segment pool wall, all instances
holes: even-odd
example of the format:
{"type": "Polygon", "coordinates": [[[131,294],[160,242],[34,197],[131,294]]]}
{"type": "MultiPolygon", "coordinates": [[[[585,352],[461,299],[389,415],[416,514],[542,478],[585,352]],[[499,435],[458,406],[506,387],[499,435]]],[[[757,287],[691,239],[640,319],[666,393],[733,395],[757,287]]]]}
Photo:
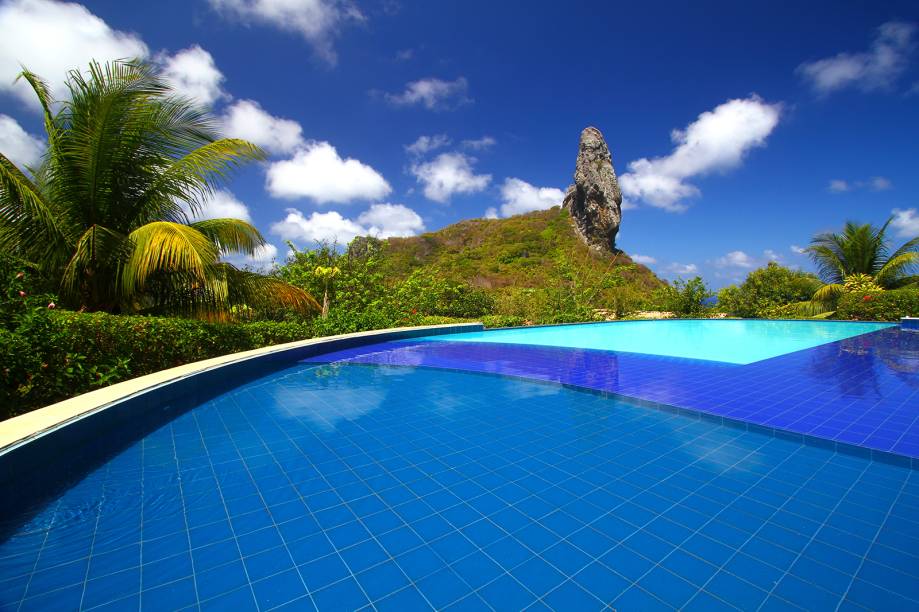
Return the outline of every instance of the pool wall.
{"type": "Polygon", "coordinates": [[[15,491],[19,507],[27,499],[66,485],[76,475],[110,455],[119,438],[126,445],[200,403],[227,390],[303,359],[327,352],[337,351],[385,341],[483,330],[481,322],[378,330],[311,339],[232,354],[188,364],[133,379],[91,392],[0,422],[0,487],[7,492],[15,491]],[[48,465],[61,466],[55,473],[49,474],[48,465]]]}

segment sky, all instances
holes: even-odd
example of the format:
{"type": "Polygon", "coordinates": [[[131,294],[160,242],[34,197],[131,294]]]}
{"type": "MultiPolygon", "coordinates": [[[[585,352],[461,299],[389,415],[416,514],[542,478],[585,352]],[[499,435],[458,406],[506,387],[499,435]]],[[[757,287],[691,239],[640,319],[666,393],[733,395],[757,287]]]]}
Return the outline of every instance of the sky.
{"type": "Polygon", "coordinates": [[[287,240],[303,249],[324,238],[346,243],[355,235],[406,236],[434,230],[469,217],[503,217],[559,204],[573,176],[579,134],[588,124],[600,129],[608,142],[625,199],[618,246],[668,280],[701,275],[714,288],[737,281],[770,260],[811,270],[804,248],[816,233],[840,229],[846,220],[879,224],[893,216],[890,233],[897,242],[919,234],[919,5],[914,0],[829,2],[601,2],[342,0],[223,0],[55,2],[51,0],[0,0],[0,151],[22,166],[37,162],[45,146],[36,100],[16,77],[23,65],[45,78],[60,99],[66,72],[95,60],[140,57],[156,64],[176,90],[211,109],[224,135],[249,139],[268,151],[268,161],[245,168],[212,198],[203,216],[251,219],[271,244],[247,264],[259,267],[285,258],[287,240]]]}

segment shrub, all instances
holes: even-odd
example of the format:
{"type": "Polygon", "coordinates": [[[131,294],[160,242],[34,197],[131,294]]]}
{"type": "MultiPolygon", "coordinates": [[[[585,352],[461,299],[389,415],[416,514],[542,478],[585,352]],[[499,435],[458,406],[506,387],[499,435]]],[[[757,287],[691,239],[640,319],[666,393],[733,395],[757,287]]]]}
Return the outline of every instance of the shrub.
{"type": "MultiPolygon", "coordinates": [[[[786,312],[780,307],[790,304],[810,300],[821,284],[818,278],[814,275],[790,269],[771,262],[766,266],[750,272],[744,282],[739,286],[732,285],[724,288],[718,293],[718,309],[739,317],[756,318],[769,317],[786,312]]],[[[794,309],[788,309],[790,314],[794,309]]]]}
{"type": "Polygon", "coordinates": [[[851,292],[842,295],[839,300],[835,317],[840,319],[890,321],[896,321],[905,316],[919,316],[919,289],[912,287],[902,289],[886,291],[860,292],[851,292]]]}
{"type": "Polygon", "coordinates": [[[0,328],[0,403],[5,412],[0,417],[12,416],[68,397],[123,380],[210,357],[312,337],[314,329],[310,323],[265,322],[238,324],[212,324],[198,320],[58,311],[40,307],[18,316],[15,329],[0,328]]]}
{"type": "Polygon", "coordinates": [[[659,310],[671,312],[679,316],[697,316],[702,315],[708,310],[704,302],[713,295],[701,277],[696,276],[688,281],[680,279],[674,281],[672,285],[665,286],[655,291],[652,297],[652,304],[659,310]]]}

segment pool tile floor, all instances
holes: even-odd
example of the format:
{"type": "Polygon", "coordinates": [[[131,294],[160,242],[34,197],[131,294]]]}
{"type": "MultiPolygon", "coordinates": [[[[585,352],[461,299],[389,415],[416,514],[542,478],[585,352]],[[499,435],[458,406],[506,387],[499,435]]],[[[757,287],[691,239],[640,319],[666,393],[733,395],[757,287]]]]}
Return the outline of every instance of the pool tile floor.
{"type": "Polygon", "coordinates": [[[744,365],[641,354],[530,345],[440,341],[399,341],[314,357],[315,362],[336,361],[432,367],[501,374],[557,382],[675,406],[919,460],[919,334],[894,327],[744,365]]]}
{"type": "Polygon", "coordinates": [[[562,386],[489,375],[428,369],[349,364],[302,364],[229,392],[187,413],[118,453],[51,503],[39,508],[0,545],[0,609],[166,609],[239,610],[599,609],[610,605],[620,610],[717,609],[919,609],[919,481],[914,470],[562,386]]]}

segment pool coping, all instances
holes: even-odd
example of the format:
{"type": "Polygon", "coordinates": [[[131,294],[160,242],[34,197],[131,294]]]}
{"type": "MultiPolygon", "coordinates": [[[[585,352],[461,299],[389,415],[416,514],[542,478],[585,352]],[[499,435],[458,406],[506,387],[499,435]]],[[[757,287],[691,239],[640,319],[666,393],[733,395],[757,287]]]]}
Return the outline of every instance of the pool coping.
{"type": "Polygon", "coordinates": [[[279,357],[305,349],[321,349],[326,346],[331,350],[344,343],[354,346],[425,335],[439,335],[484,330],[484,324],[473,322],[412,327],[392,328],[313,338],[224,355],[163,370],[134,378],[64,400],[0,422],[0,459],[22,446],[80,420],[180,381],[192,382],[196,376],[270,356],[279,357]]]}

